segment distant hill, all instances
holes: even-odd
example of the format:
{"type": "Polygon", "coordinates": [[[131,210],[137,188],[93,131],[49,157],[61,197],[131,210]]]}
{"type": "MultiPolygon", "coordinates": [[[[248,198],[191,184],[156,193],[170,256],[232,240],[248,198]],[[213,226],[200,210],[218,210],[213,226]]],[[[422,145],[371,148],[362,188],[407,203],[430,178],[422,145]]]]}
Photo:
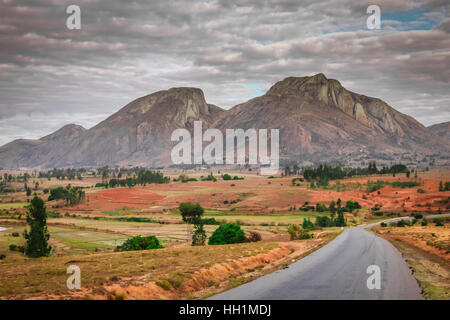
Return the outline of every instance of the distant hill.
{"type": "Polygon", "coordinates": [[[435,134],[439,136],[448,140],[450,140],[450,121],[446,121],[448,122],[445,122],[429,126],[428,129],[435,134]]]}
{"type": "Polygon", "coordinates": [[[369,97],[348,91],[337,80],[327,79],[323,73],[308,77],[289,77],[273,85],[266,94],[226,110],[206,102],[202,90],[197,88],[174,88],[158,92],[136,99],[88,131],[77,125],[68,125],[52,134],[37,140],[17,140],[0,147],[0,168],[35,168],[108,166],[170,166],[171,134],[176,128],[186,128],[192,132],[194,120],[203,121],[203,129],[214,127],[223,131],[228,128],[280,129],[280,149],[282,161],[303,164],[322,162],[356,163],[370,159],[415,161],[426,156],[448,158],[450,151],[448,141],[433,133],[413,118],[397,111],[378,98],[369,97]]]}

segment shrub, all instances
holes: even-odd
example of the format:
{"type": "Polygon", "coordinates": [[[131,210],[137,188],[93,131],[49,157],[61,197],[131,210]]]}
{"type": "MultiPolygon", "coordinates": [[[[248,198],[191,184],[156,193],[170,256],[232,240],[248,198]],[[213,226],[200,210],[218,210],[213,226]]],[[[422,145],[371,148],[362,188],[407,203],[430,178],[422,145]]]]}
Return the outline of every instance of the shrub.
{"type": "Polygon", "coordinates": [[[16,251],[17,249],[17,245],[13,244],[10,244],[9,246],[9,250],[12,251],[16,251]]]}
{"type": "Polygon", "coordinates": [[[410,188],[414,187],[419,186],[419,183],[414,181],[402,181],[404,182],[399,181],[396,181],[392,182],[392,187],[406,188],[410,188]]]}
{"type": "Polygon", "coordinates": [[[219,222],[213,217],[209,218],[205,218],[201,219],[201,223],[204,225],[220,225],[220,222],[219,222]]]}
{"type": "Polygon", "coordinates": [[[410,224],[409,223],[409,222],[406,221],[402,219],[403,220],[399,220],[397,223],[397,227],[404,227],[410,224]]]}
{"type": "Polygon", "coordinates": [[[58,212],[51,211],[47,211],[47,217],[56,218],[60,218],[61,216],[62,215],[58,212]]]}
{"type": "Polygon", "coordinates": [[[444,226],[444,225],[442,221],[442,219],[439,219],[437,218],[432,221],[434,222],[436,226],[444,226]]]}
{"type": "Polygon", "coordinates": [[[423,219],[421,223],[421,226],[427,226],[428,225],[428,221],[425,219],[423,219]]]}
{"type": "Polygon", "coordinates": [[[352,210],[361,209],[361,205],[358,202],[349,200],[346,204],[344,208],[342,209],[345,211],[347,211],[351,213],[354,211],[352,210]]]}
{"type": "Polygon", "coordinates": [[[19,237],[19,233],[18,232],[14,232],[10,235],[13,237],[19,237]]]}
{"type": "Polygon", "coordinates": [[[302,226],[303,229],[308,230],[313,229],[314,227],[313,221],[312,223],[309,218],[305,218],[303,221],[302,226]]]}
{"type": "Polygon", "coordinates": [[[156,281],[156,284],[165,290],[170,290],[172,286],[171,285],[167,280],[162,280],[160,281],[156,281]]]}
{"type": "Polygon", "coordinates": [[[317,226],[322,227],[331,227],[335,226],[335,222],[330,217],[326,216],[321,216],[323,217],[317,217],[315,223],[317,226]]]}
{"type": "Polygon", "coordinates": [[[247,239],[249,242],[257,242],[262,240],[261,234],[257,232],[250,231],[248,236],[247,239]]]}
{"type": "Polygon", "coordinates": [[[0,260],[2,260],[6,258],[6,255],[2,254],[0,254],[0,260]]]}
{"type": "Polygon", "coordinates": [[[381,227],[387,227],[387,224],[385,222],[381,222],[380,226],[381,224],[381,227]]]}
{"type": "Polygon", "coordinates": [[[140,237],[142,236],[136,236],[127,240],[120,246],[117,247],[121,251],[147,250],[163,248],[158,239],[154,236],[140,237]]]}
{"type": "Polygon", "coordinates": [[[228,174],[226,173],[222,175],[222,179],[225,180],[230,180],[233,178],[228,174]]]}
{"type": "Polygon", "coordinates": [[[246,238],[244,232],[238,224],[233,223],[229,223],[220,226],[219,228],[215,230],[209,239],[208,244],[213,245],[229,244],[245,242],[246,238]]]}
{"type": "Polygon", "coordinates": [[[316,207],[316,211],[319,212],[323,212],[327,210],[326,206],[323,204],[317,203],[316,207]]]}
{"type": "Polygon", "coordinates": [[[295,225],[289,225],[288,230],[289,235],[291,240],[300,240],[309,239],[313,238],[313,234],[309,234],[307,230],[302,229],[297,225],[293,224],[295,225]]]}

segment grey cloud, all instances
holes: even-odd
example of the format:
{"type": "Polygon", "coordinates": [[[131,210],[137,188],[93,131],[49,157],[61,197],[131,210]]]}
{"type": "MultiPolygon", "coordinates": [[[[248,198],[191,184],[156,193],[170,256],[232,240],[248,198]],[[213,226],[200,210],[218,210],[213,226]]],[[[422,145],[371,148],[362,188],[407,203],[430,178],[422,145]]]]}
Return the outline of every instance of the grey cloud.
{"type": "Polygon", "coordinates": [[[440,117],[447,117],[449,73],[449,49],[447,9],[442,1],[414,1],[410,0],[378,1],[384,12],[394,12],[427,6],[428,17],[436,20],[440,26],[434,30],[402,31],[405,26],[399,21],[386,22],[386,30],[370,31],[366,29],[366,9],[369,2],[331,1],[264,0],[168,1],[81,0],[77,2],[82,10],[82,29],[78,31],[65,29],[65,7],[73,2],[64,0],[0,2],[0,140],[1,144],[18,137],[39,137],[52,131],[65,124],[73,122],[89,127],[135,98],[155,91],[177,86],[195,86],[203,89],[208,101],[227,108],[246,100],[255,92],[244,85],[248,83],[262,83],[266,87],[288,76],[302,76],[323,72],[329,77],[338,79],[351,90],[381,98],[399,110],[417,117],[421,122],[428,123],[440,117]],[[52,120],[46,126],[44,119],[52,120]]]}

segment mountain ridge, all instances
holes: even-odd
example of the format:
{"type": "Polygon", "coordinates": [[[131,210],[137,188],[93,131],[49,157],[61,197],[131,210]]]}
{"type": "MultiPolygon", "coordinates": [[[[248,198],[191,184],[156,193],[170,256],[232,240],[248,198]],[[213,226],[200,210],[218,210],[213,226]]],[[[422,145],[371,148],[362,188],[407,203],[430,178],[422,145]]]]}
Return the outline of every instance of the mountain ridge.
{"type": "Polygon", "coordinates": [[[280,129],[280,158],[287,162],[299,161],[307,164],[322,161],[347,162],[378,158],[386,160],[408,154],[410,159],[429,155],[447,155],[449,151],[448,142],[434,134],[412,117],[399,112],[380,99],[358,94],[345,89],[338,80],[327,78],[322,72],[313,76],[299,77],[288,77],[274,84],[263,96],[257,97],[226,110],[207,102],[202,89],[190,87],[172,88],[155,92],[132,101],[118,111],[88,130],[76,125],[68,125],[38,140],[16,140],[0,147],[0,168],[41,168],[116,165],[170,166],[170,151],[174,143],[169,140],[174,129],[185,128],[192,132],[195,119],[202,121],[204,130],[210,127],[217,128],[223,131],[228,128],[280,129]]]}

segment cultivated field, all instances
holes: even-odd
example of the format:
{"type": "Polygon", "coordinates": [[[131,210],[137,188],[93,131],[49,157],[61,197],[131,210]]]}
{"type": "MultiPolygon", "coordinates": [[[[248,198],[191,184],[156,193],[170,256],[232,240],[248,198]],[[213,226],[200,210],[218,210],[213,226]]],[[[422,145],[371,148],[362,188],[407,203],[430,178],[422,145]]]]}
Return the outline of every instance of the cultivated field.
{"type": "MultiPolygon", "coordinates": [[[[328,205],[339,198],[345,203],[350,200],[359,202],[361,209],[344,213],[349,227],[365,224],[403,215],[450,213],[450,191],[439,191],[439,181],[450,181],[450,172],[440,172],[420,172],[417,177],[378,175],[334,180],[326,187],[313,187],[306,181],[292,183],[293,177],[267,177],[239,172],[229,174],[244,177],[244,180],[224,180],[216,173],[217,181],[200,181],[207,173],[186,173],[197,181],[114,188],[94,187],[103,180],[97,176],[83,176],[82,180],[64,180],[30,177],[28,186],[37,186],[34,191],[46,201],[48,193],[43,190],[70,185],[85,187],[86,199],[80,205],[68,206],[62,201],[50,201],[46,203],[49,216],[47,220],[53,252],[51,257],[34,259],[26,258],[19,251],[10,249],[11,245],[20,246],[24,244],[22,233],[27,227],[25,220],[26,207],[30,198],[22,189],[23,183],[14,181],[10,187],[19,191],[0,194],[0,226],[7,229],[0,232],[0,253],[6,256],[0,263],[0,299],[28,298],[143,299],[203,298],[277,269],[319,248],[341,232],[341,228],[316,228],[312,239],[290,241],[288,225],[301,224],[306,218],[315,221],[316,217],[330,216],[330,210],[316,210],[316,204],[328,205]],[[183,202],[199,202],[206,210],[203,218],[210,219],[215,223],[204,225],[208,238],[220,223],[238,223],[246,233],[257,232],[263,237],[261,242],[229,245],[196,247],[190,247],[192,227],[183,223],[177,207],[183,202]],[[143,252],[115,252],[115,248],[131,237],[155,235],[165,248],[143,252]],[[68,291],[65,282],[68,276],[65,271],[70,264],[79,265],[82,271],[82,291],[68,291]],[[418,182],[414,187],[394,187],[394,182],[418,182]],[[376,190],[368,190],[370,185],[378,180],[382,182],[376,190]]],[[[448,280],[448,238],[449,224],[442,227],[424,227],[388,228],[380,230],[385,235],[388,229],[407,243],[406,238],[419,239],[432,247],[447,250],[446,255],[438,257],[444,261],[446,273],[439,274],[448,280]]]]}

